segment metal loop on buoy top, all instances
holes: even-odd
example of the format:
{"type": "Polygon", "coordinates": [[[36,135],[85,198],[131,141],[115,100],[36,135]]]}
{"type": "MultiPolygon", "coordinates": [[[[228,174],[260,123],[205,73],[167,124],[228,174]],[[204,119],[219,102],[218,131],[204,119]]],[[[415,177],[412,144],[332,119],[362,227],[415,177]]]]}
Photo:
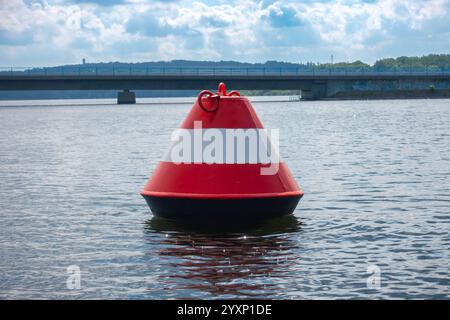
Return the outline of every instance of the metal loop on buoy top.
{"type": "Polygon", "coordinates": [[[199,105],[204,111],[209,112],[214,112],[219,106],[219,97],[218,95],[211,92],[212,91],[204,90],[198,96],[198,103],[199,105]],[[203,99],[207,99],[208,98],[214,99],[214,100],[212,104],[213,107],[211,108],[206,108],[203,103],[203,99]],[[215,104],[214,102],[215,100],[215,104]]]}
{"type": "Polygon", "coordinates": [[[228,95],[226,93],[226,87],[224,83],[222,81],[218,86],[218,92],[217,92],[220,96],[224,96],[228,95]]]}
{"type": "Polygon", "coordinates": [[[220,97],[231,96],[235,96],[239,97],[241,95],[236,91],[231,91],[231,92],[227,94],[225,85],[222,81],[218,86],[218,90],[216,94],[208,90],[205,90],[201,92],[198,96],[198,103],[199,105],[204,111],[209,112],[213,112],[217,110],[219,106],[220,97]],[[209,99],[207,98],[214,99],[212,103],[212,108],[206,108],[203,102],[203,99],[209,99]]]}

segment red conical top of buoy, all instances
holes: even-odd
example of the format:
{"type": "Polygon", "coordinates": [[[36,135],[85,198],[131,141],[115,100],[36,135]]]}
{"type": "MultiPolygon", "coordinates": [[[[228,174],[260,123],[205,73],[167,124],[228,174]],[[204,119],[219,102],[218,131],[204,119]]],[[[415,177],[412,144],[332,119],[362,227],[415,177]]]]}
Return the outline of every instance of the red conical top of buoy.
{"type": "Polygon", "coordinates": [[[180,128],[172,134],[172,145],[167,155],[157,166],[141,193],[144,197],[154,214],[172,218],[190,218],[197,217],[214,218],[233,217],[246,218],[275,216],[292,213],[303,193],[296,183],[285,163],[278,157],[276,146],[269,140],[270,132],[265,130],[248,99],[233,91],[227,94],[224,83],[220,83],[218,92],[202,91],[180,128]]]}

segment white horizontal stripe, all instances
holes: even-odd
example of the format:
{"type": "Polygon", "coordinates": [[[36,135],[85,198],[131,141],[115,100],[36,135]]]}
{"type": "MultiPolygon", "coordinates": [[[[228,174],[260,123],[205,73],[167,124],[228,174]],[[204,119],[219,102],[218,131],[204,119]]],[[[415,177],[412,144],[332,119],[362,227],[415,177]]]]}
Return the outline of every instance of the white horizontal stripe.
{"type": "Polygon", "coordinates": [[[246,129],[203,128],[199,129],[178,129],[174,131],[171,137],[172,143],[163,161],[178,163],[237,164],[258,164],[279,163],[278,141],[279,135],[277,129],[270,130],[262,129],[246,129]]]}

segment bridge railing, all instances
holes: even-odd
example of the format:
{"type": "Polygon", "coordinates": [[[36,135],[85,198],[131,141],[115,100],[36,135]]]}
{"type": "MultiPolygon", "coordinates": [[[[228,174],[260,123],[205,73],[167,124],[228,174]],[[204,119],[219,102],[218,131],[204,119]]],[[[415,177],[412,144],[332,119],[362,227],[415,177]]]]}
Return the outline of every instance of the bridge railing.
{"type": "Polygon", "coordinates": [[[296,68],[278,67],[136,67],[114,66],[73,66],[36,68],[32,67],[0,67],[0,75],[7,76],[109,76],[140,76],[162,75],[185,76],[205,75],[218,76],[222,75],[227,76],[265,76],[312,75],[408,75],[450,75],[450,68],[447,70],[405,68],[397,71],[376,71],[368,69],[353,69],[314,67],[306,68],[300,67],[296,68]]]}

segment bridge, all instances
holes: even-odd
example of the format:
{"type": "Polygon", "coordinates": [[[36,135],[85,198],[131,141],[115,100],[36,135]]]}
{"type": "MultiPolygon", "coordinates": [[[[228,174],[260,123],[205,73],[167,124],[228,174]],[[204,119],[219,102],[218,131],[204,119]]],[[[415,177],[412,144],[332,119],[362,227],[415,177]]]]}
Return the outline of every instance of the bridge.
{"type": "Polygon", "coordinates": [[[82,67],[74,68],[62,67],[60,68],[45,68],[39,69],[27,68],[20,70],[14,68],[0,69],[0,90],[121,90],[118,94],[118,103],[135,103],[135,95],[132,90],[197,90],[217,88],[218,83],[225,82],[230,89],[237,90],[301,90],[303,99],[319,99],[336,97],[343,93],[360,92],[382,92],[429,91],[450,90],[450,71],[418,71],[384,72],[335,70],[331,69],[325,70],[306,70],[295,68],[188,68],[114,68],[82,67]]]}

